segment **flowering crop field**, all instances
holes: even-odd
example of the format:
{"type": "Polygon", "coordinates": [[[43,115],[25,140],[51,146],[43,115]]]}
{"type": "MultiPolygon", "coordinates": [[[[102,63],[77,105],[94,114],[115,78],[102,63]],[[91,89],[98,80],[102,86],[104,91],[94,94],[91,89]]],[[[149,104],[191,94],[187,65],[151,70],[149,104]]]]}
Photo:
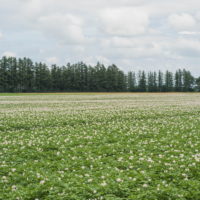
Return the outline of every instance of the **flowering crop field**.
{"type": "Polygon", "coordinates": [[[103,93],[97,94],[54,94],[16,95],[0,94],[0,101],[0,177],[0,200],[39,200],[43,199],[54,200],[150,200],[195,200],[200,199],[200,94],[196,93],[187,94],[183,93],[157,94],[103,93]]]}

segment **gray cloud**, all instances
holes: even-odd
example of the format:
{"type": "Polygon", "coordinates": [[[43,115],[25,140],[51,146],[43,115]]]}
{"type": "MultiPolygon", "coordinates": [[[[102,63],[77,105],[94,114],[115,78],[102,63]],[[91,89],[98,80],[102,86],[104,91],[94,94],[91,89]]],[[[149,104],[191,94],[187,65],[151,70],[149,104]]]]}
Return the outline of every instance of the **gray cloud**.
{"type": "Polygon", "coordinates": [[[89,63],[94,63],[100,61],[109,64],[114,62],[126,70],[136,65],[142,68],[149,63],[155,65],[156,69],[165,67],[174,64],[173,68],[181,67],[185,63],[191,66],[191,70],[200,72],[198,67],[200,51],[200,14],[198,10],[200,6],[200,2],[196,0],[170,0],[166,1],[154,0],[83,0],[41,0],[0,0],[0,55],[15,52],[15,55],[22,56],[28,56],[36,60],[42,60],[48,62],[49,64],[54,62],[63,63],[67,60],[73,62],[82,60],[89,63]]]}
{"type": "Polygon", "coordinates": [[[4,38],[3,37],[3,33],[1,31],[0,33],[0,39],[4,38]]]}

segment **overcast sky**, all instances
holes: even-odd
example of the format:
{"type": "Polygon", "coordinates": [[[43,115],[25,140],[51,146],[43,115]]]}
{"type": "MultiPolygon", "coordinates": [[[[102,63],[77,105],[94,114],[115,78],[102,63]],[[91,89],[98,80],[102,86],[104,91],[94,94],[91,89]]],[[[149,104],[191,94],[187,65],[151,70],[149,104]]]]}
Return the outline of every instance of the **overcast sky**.
{"type": "Polygon", "coordinates": [[[68,62],[73,62],[83,61],[89,64],[94,64],[99,61],[107,65],[114,63],[125,71],[142,69],[149,70],[153,69],[172,70],[179,68],[186,68],[192,71],[196,75],[200,75],[200,0],[95,0],[0,0],[0,55],[23,57],[29,57],[36,61],[42,61],[51,64],[64,64],[68,62]]]}

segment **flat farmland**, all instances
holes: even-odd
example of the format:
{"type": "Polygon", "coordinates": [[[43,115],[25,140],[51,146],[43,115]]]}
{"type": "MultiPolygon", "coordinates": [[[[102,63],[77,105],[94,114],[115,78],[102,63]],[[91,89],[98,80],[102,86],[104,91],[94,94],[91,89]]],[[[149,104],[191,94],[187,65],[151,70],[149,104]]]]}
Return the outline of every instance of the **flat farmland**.
{"type": "Polygon", "coordinates": [[[0,94],[0,175],[0,200],[39,200],[43,199],[52,200],[155,200],[200,200],[200,94],[196,93],[151,93],[140,94],[136,93],[93,93],[77,94],[70,93],[66,94],[11,94],[0,94]]]}

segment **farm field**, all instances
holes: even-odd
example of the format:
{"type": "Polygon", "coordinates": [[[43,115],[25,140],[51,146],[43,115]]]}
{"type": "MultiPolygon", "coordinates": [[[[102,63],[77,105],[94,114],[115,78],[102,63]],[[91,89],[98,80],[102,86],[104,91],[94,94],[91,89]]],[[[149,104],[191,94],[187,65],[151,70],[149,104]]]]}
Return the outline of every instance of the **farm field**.
{"type": "Polygon", "coordinates": [[[12,95],[0,94],[0,177],[0,200],[8,200],[84,200],[186,200],[200,200],[200,93],[167,93],[163,94],[107,93],[70,94],[12,95]]]}

